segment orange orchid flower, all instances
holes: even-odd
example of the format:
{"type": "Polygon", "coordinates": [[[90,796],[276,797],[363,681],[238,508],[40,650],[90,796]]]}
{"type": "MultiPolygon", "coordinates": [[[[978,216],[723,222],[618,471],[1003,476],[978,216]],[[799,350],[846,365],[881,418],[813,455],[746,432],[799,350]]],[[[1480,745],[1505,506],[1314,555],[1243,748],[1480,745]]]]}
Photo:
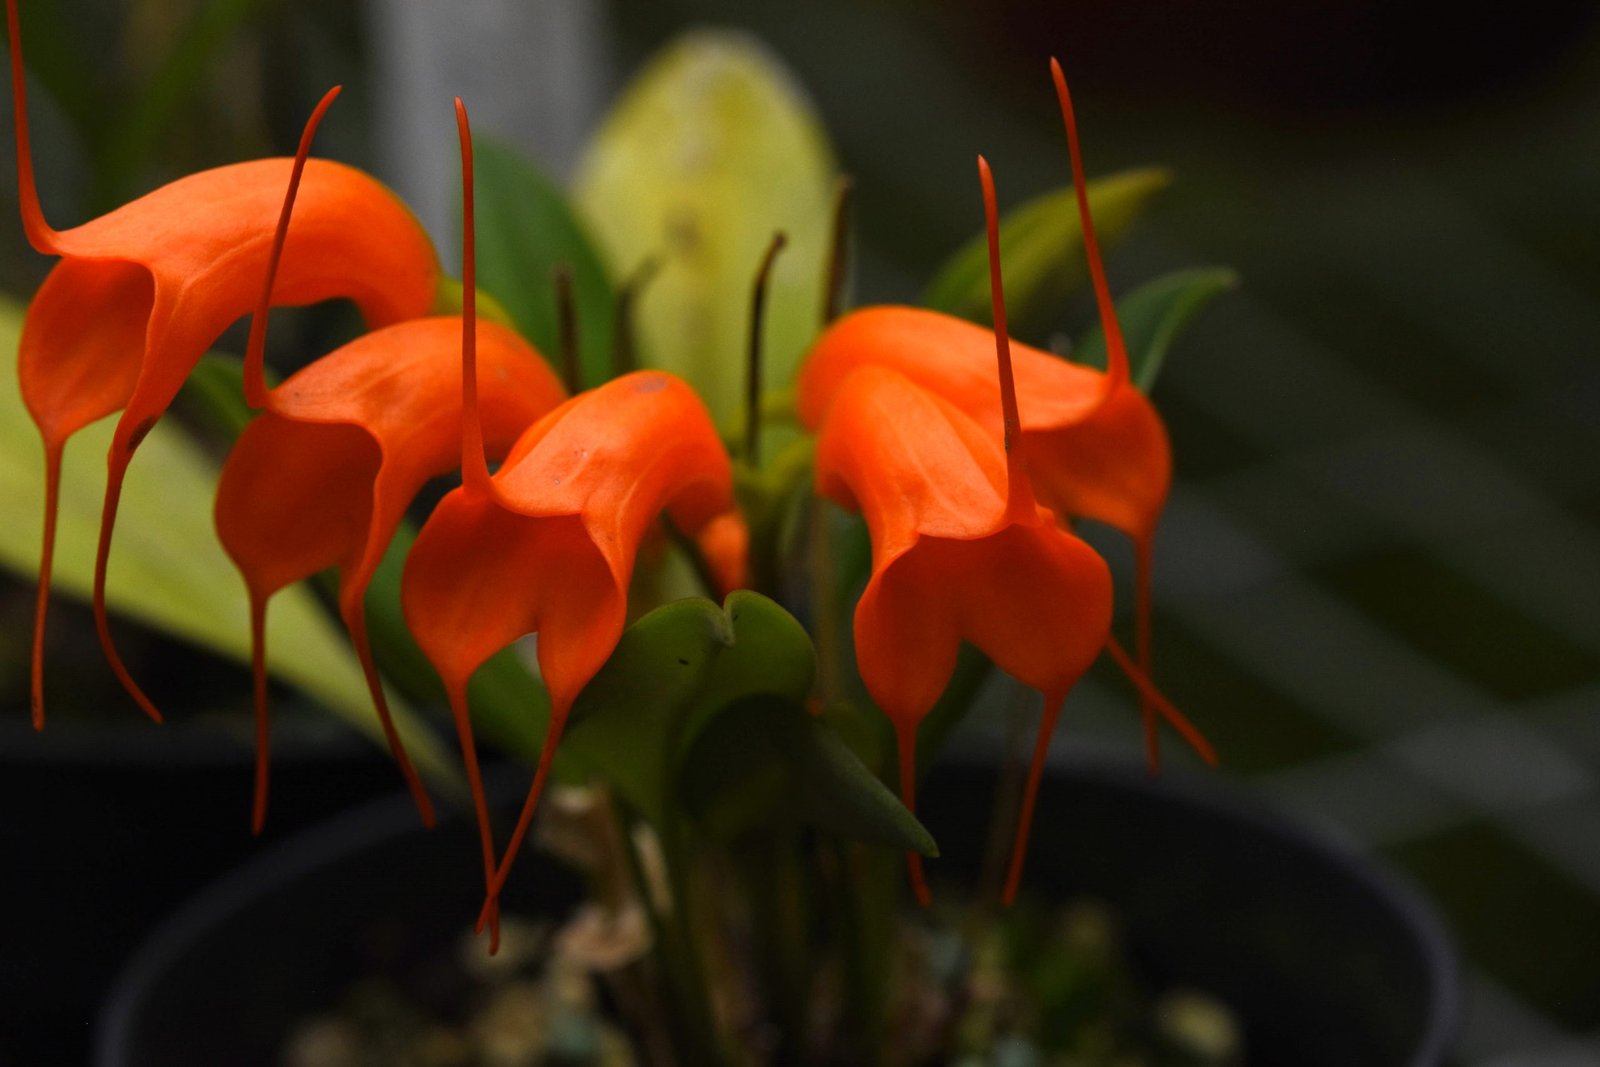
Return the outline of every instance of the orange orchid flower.
{"type": "MultiPolygon", "coordinates": [[[[1150,663],[1150,576],[1155,528],[1170,488],[1172,464],[1169,440],[1158,412],[1130,380],[1126,349],[1109,292],[1088,205],[1075,118],[1061,66],[1052,59],[1052,71],[1066,128],[1085,248],[1107,346],[1106,372],[1070,363],[1045,351],[1012,342],[1021,442],[1037,498],[1064,519],[1084,516],[1107,524],[1131,537],[1136,552],[1136,615],[1138,663],[1147,676],[1150,663]]],[[[859,310],[835,321],[809,352],[796,397],[802,422],[815,429],[850,371],[866,362],[891,367],[954,404],[993,432],[1000,431],[999,385],[992,372],[990,331],[961,319],[928,310],[905,307],[876,307],[859,310]]],[[[1155,707],[1142,698],[1147,758],[1152,771],[1160,766],[1155,707]]]]}
{"type": "MultiPolygon", "coordinates": [[[[842,380],[823,416],[815,455],[818,493],[864,515],[872,538],[872,571],[853,618],[857,659],[863,683],[897,730],[902,795],[909,808],[915,805],[915,732],[950,680],[960,643],[971,642],[1016,679],[1042,692],[1044,709],[1003,897],[1013,899],[1020,877],[1033,808],[1051,735],[1068,692],[1110,641],[1112,593],[1109,569],[1089,546],[1061,526],[1035,499],[1025,449],[1001,446],[1020,439],[1018,400],[1002,297],[992,176],[979,157],[988,227],[1002,434],[998,434],[950,400],[895,368],[865,361],[842,380]]],[[[929,898],[919,856],[907,853],[913,889],[925,904],[929,898]]],[[[1145,683],[1140,690],[1188,734],[1193,728],[1145,683]]],[[[1132,668],[1113,642],[1113,653],[1132,668]]]]}
{"type": "MultiPolygon", "coordinates": [[[[63,449],[74,432],[107,415],[121,411],[107,459],[108,471],[94,581],[94,610],[101,643],[118,678],[147,714],[159,722],[162,716],[129,676],[111,640],[104,599],[106,567],[123,478],[136,447],[168,406],[194,365],[225,328],[254,307],[272,247],[284,188],[295,163],[285,158],[232,164],[187,176],[84,225],[58,232],[46,223],[39,202],[32,166],[16,0],[7,0],[20,204],[25,234],[38,252],[60,257],[28,308],[18,352],[21,394],[43,438],[46,476],[45,520],[33,650],[32,712],[36,728],[43,725],[42,663],[63,449]]],[[[357,169],[324,160],[306,160],[299,224],[284,249],[275,303],[305,304],[337,297],[350,297],[374,326],[424,315],[433,304],[439,277],[438,259],[420,223],[391,191],[357,169]]]]}
{"type": "MultiPolygon", "coordinates": [[[[258,832],[265,814],[268,737],[264,640],[268,598],[285,586],[333,565],[340,569],[339,612],[354,644],[391,748],[429,825],[434,821],[430,803],[393,726],[367,635],[364,594],[412,499],[430,479],[457,469],[462,413],[458,389],[462,317],[433,317],[404,322],[364,335],[298,372],[268,394],[266,412],[246,427],[225,464],[218,487],[216,522],[221,542],[245,576],[250,593],[258,752],[254,825],[258,832]]],[[[543,358],[514,332],[490,322],[476,324],[484,436],[490,455],[499,458],[525,428],[564,399],[565,391],[543,358]]]]}
{"type": "MultiPolygon", "coordinates": [[[[422,529],[408,557],[402,581],[402,610],[413,635],[442,678],[457,728],[479,821],[487,890],[485,917],[492,920],[495,900],[530,824],[568,714],[579,693],[610,656],[624,630],[629,585],[638,548],[663,510],[683,533],[699,538],[719,577],[736,581],[743,574],[744,532],[734,508],[731,464],[702,401],[684,381],[662,372],[640,370],[567,400],[525,431],[492,478],[485,459],[478,401],[475,334],[469,329],[463,335],[462,485],[442,499],[422,529]],[[489,657],[529,632],[538,634],[537,659],[551,702],[550,718],[537,770],[502,864],[497,868],[466,699],[469,679],[489,657]]],[[[465,110],[457,103],[463,157],[470,160],[470,135],[465,110]]],[[[469,273],[464,279],[464,317],[474,318],[474,283],[469,273]]],[[[470,165],[463,189],[470,213],[470,165]]]]}
{"type": "MultiPolygon", "coordinates": [[[[431,803],[393,724],[367,636],[365,591],[411,501],[429,480],[457,469],[463,424],[459,377],[464,316],[412,319],[369,333],[314,362],[269,392],[265,386],[262,360],[270,299],[301,176],[298,165],[290,181],[246,357],[246,395],[267,410],[243,432],[224,466],[218,488],[216,519],[221,542],[245,576],[250,599],[257,748],[253,827],[259,833],[266,812],[269,738],[265,661],[265,613],[269,597],[285,586],[333,565],[340,569],[339,610],[356,650],[392,752],[428,825],[435,821],[431,803]]],[[[481,423],[486,449],[501,458],[520,433],[565,398],[565,390],[541,355],[512,331],[490,322],[475,324],[481,423]]],[[[469,234],[474,224],[469,211],[464,223],[469,234]]]]}

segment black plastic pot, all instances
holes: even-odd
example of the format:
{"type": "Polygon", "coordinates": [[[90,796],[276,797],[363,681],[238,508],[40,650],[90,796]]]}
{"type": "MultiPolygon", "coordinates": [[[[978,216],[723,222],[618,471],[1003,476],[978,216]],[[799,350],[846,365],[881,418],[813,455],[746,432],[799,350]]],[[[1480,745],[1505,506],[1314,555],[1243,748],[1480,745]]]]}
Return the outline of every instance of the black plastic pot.
{"type": "MultiPolygon", "coordinates": [[[[1204,988],[1228,1002],[1242,1018],[1252,1063],[1376,1067],[1432,1067],[1442,1062],[1457,1016],[1458,992],[1453,955],[1436,920],[1413,892],[1337,844],[1263,813],[1250,801],[1125,769],[1068,765],[1047,777],[1040,799],[1028,880],[1041,893],[1092,893],[1118,905],[1139,963],[1153,981],[1204,988]]],[[[442,944],[474,914],[481,895],[475,835],[460,822],[423,834],[406,799],[398,798],[356,813],[285,844],[211,887],[156,933],[124,973],[98,1025],[98,1067],[271,1064],[293,1020],[323,1008],[368,965],[374,943],[442,944]]],[[[948,856],[977,856],[989,815],[995,776],[981,769],[940,771],[928,785],[922,813],[948,856]]],[[[549,865],[524,861],[508,898],[533,908],[566,906],[574,897],[571,881],[549,865]]]]}
{"type": "MultiPolygon", "coordinates": [[[[1045,780],[1039,797],[1025,882],[1038,891],[1063,897],[1089,894],[1116,904],[1140,969],[1156,987],[1191,986],[1214,994],[1241,1016],[1250,1063],[1302,1067],[1431,1067],[1443,1063],[1459,1019],[1460,995],[1456,958],[1441,925],[1421,896],[1397,877],[1326,833],[1291,822],[1209,777],[1150,779],[1141,768],[1069,763],[1045,780]]],[[[943,789],[931,789],[921,814],[948,855],[975,855],[987,829],[993,776],[970,770],[951,773],[943,789]]]]}
{"type": "Polygon", "coordinates": [[[393,791],[398,773],[376,747],[342,727],[284,718],[276,729],[272,810],[261,839],[248,831],[253,748],[246,736],[196,723],[157,727],[132,713],[126,725],[57,721],[38,734],[19,716],[0,723],[0,856],[6,857],[0,913],[0,1067],[82,1063],[89,1055],[90,1026],[124,960],[178,903],[271,842],[291,835],[351,805],[393,791]]]}

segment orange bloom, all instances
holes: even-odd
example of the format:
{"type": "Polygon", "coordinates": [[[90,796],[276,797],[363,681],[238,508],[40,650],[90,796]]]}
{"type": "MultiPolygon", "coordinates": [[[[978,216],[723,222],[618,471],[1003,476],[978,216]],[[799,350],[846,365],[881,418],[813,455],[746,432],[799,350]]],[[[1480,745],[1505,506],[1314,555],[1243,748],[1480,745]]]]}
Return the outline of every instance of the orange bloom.
{"type": "MultiPolygon", "coordinates": [[[[864,514],[872,537],[872,574],[854,613],[856,657],[865,687],[894,724],[899,744],[901,788],[907,806],[914,806],[915,732],[949,682],[962,641],[973,643],[1007,673],[1045,694],[1046,737],[1068,692],[1104,647],[1111,619],[1112,595],[1110,573],[1097,553],[1034,505],[1022,480],[1008,481],[1000,440],[951,403],[891,369],[869,365],[856,370],[842,386],[821,429],[816,456],[818,493],[864,514]]],[[[907,853],[918,897],[928,899],[918,856],[907,853]]]]}
{"type": "MultiPolygon", "coordinates": [[[[427,822],[432,823],[431,807],[392,724],[367,637],[365,599],[367,587],[411,501],[428,480],[457,469],[461,438],[460,365],[461,317],[409,320],[366,335],[301,370],[268,394],[267,411],[244,431],[227,460],[218,488],[216,518],[221,541],[244,575],[250,592],[258,735],[258,759],[254,823],[258,831],[265,813],[267,731],[263,624],[267,601],[278,589],[333,565],[340,569],[339,611],[358,653],[393,754],[400,764],[427,822]]],[[[542,357],[515,333],[492,323],[477,324],[481,409],[486,445],[492,456],[501,457],[519,433],[564,398],[564,390],[542,357]]]]}
{"type": "Polygon", "coordinates": [[[506,853],[506,861],[489,886],[492,901],[524,837],[568,713],[581,690],[610,656],[625,626],[628,588],[638,547],[663,509],[682,531],[727,540],[732,502],[731,465],[701,401],[683,381],[664,373],[641,370],[570,399],[526,431],[493,479],[469,473],[464,485],[441,501],[419,535],[407,561],[402,588],[404,614],[414,636],[443,679],[466,757],[487,858],[491,844],[467,709],[467,683],[481,663],[525,633],[538,632],[537,658],[551,701],[550,721],[534,780],[506,853]]]}
{"type": "MultiPolygon", "coordinates": [[[[1020,447],[1001,448],[1021,437],[1018,399],[1001,289],[993,187],[987,164],[980,158],[990,249],[998,381],[1000,434],[901,370],[867,360],[843,378],[823,414],[815,459],[818,492],[865,516],[872,539],[872,573],[853,617],[857,660],[864,684],[897,730],[902,795],[914,806],[916,730],[949,682],[961,642],[971,642],[1014,678],[1042,692],[1045,705],[1004,895],[1008,903],[1017,888],[1045,754],[1066,695],[1111,639],[1112,583],[1104,561],[1036,502],[1027,467],[1031,454],[1020,447]]],[[[912,882],[919,899],[929,900],[919,856],[907,853],[912,882]]],[[[1193,729],[1139,678],[1142,694],[1184,728],[1193,729]]]]}
{"type": "MultiPolygon", "coordinates": [[[[625,626],[628,589],[638,548],[664,510],[683,533],[699,537],[719,576],[735,580],[742,575],[743,528],[734,511],[731,464],[702,402],[684,381],[662,372],[631,373],[570,399],[526,430],[491,478],[480,441],[473,334],[464,337],[463,485],[442,499],[419,534],[407,560],[402,583],[402,606],[411,632],[442,678],[458,731],[478,815],[488,891],[485,916],[492,918],[495,898],[525,835],[568,714],[579,693],[610,656],[625,626]],[[469,719],[467,688],[471,676],[489,657],[529,632],[538,634],[537,659],[551,702],[550,721],[533,781],[500,870],[494,870],[493,845],[469,719]]],[[[457,103],[464,155],[470,143],[465,114],[457,103]]],[[[474,286],[470,273],[463,281],[470,316],[474,286]]]]}
{"type": "MultiPolygon", "coordinates": [[[[1149,672],[1150,574],[1154,531],[1170,488],[1172,464],[1168,435],[1154,406],[1129,380],[1126,350],[1109,293],[1088,207],[1075,120],[1059,64],[1051,64],[1066,127],[1085,246],[1107,344],[1108,366],[1103,373],[1021,344],[1011,343],[1019,413],[1020,443],[1038,499],[1062,517],[1088,517],[1127,533],[1135,544],[1139,662],[1145,674],[1149,672]]],[[[800,419],[810,428],[818,426],[845,379],[857,367],[868,363],[890,367],[946,399],[997,435],[1001,428],[1000,386],[993,373],[991,332],[968,322],[930,310],[902,307],[874,307],[851,313],[832,324],[809,353],[797,388],[800,419]]],[[[1154,707],[1144,700],[1147,756],[1153,770],[1159,763],[1154,707]]]]}
{"type": "MultiPolygon", "coordinates": [[[[112,645],[103,602],[106,565],[123,477],[136,446],[165,410],[194,365],[225,328],[256,305],[292,161],[272,159],[229,165],[182,178],[91,222],[63,232],[48,227],[38,202],[29,144],[16,0],[7,0],[21,214],[28,240],[39,252],[61,257],[29,307],[19,346],[21,394],[43,438],[46,474],[46,511],[33,654],[33,713],[35,726],[43,726],[42,657],[63,448],[74,432],[106,415],[122,411],[107,458],[108,474],[94,584],[94,607],[102,645],[121,682],[153,719],[161,716],[129,676],[112,645]]],[[[425,314],[434,302],[440,268],[430,241],[408,209],[384,186],[358,170],[328,161],[307,160],[299,223],[286,246],[274,300],[283,304],[305,304],[341,296],[353,299],[371,324],[382,325],[425,314]]]]}
{"type": "MultiPolygon", "coordinates": [[[[245,395],[267,411],[248,426],[233,448],[219,482],[215,517],[221,542],[245,576],[250,596],[257,749],[253,826],[259,833],[266,811],[269,737],[264,644],[266,602],[281,588],[333,565],[340,569],[339,609],[357,653],[389,744],[427,824],[434,822],[431,804],[394,727],[368,640],[365,607],[366,589],[410,503],[428,480],[456,470],[463,430],[460,359],[464,330],[471,328],[486,365],[478,371],[481,428],[489,453],[500,458],[523,430],[566,398],[564,389],[540,354],[511,330],[467,316],[412,319],[369,333],[314,362],[271,391],[264,386],[263,357],[268,311],[300,184],[306,139],[287,188],[245,359],[245,395]]],[[[469,204],[464,228],[474,228],[469,204]]],[[[474,255],[469,235],[465,255],[474,255]]]]}

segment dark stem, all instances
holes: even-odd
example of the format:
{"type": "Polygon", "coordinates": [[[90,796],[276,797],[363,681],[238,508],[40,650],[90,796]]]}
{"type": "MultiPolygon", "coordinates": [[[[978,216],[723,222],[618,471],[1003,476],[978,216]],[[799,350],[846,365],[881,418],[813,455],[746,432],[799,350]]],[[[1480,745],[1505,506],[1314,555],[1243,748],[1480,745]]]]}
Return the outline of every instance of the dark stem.
{"type": "Polygon", "coordinates": [[[616,295],[614,306],[611,361],[612,377],[620,377],[637,369],[637,357],[633,327],[633,307],[645,288],[658,274],[662,264],[661,257],[652,255],[643,260],[623,282],[616,295]]]}
{"type": "Polygon", "coordinates": [[[710,599],[720,602],[723,594],[715,575],[696,541],[673,522],[669,514],[663,513],[661,517],[662,525],[672,543],[684,554],[702,587],[710,599]]]}
{"type": "Polygon", "coordinates": [[[559,354],[563,380],[570,395],[576,395],[583,390],[579,362],[579,341],[572,267],[564,263],[556,266],[553,273],[558,324],[559,354]]]}
{"type": "Polygon", "coordinates": [[[786,236],[781,230],[773,234],[755,278],[752,292],[747,374],[745,461],[753,468],[759,466],[760,404],[762,385],[762,340],[766,298],[772,270],[777,254],[786,244],[786,236]]]}
{"type": "Polygon", "coordinates": [[[836,180],[834,192],[834,205],[822,316],[822,321],[825,326],[838,317],[849,266],[849,224],[855,181],[850,175],[842,175],[836,180]]]}

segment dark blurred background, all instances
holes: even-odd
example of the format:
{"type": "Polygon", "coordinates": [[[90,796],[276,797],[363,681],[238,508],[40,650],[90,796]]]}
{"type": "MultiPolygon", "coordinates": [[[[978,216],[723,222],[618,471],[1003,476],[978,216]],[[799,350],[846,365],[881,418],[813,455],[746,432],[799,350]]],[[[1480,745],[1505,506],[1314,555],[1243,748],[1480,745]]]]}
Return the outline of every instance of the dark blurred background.
{"type": "MultiPolygon", "coordinates": [[[[1231,265],[1243,280],[1180,341],[1154,393],[1173,436],[1179,479],[1159,541],[1157,679],[1224,753],[1222,775],[1322,824],[1408,873],[1440,909],[1466,957],[1469,1005],[1457,1061],[1474,1067],[1600,1063],[1600,359],[1600,32],[1594,3],[1443,5],[1321,0],[1303,3],[824,0],[798,5],[734,0],[330,5],[266,0],[26,1],[36,140],[47,210],[58,223],[86,218],[192,168],[292,149],[305,113],[329,83],[348,86],[319,140],[319,152],[366,166],[408,195],[446,248],[454,177],[447,95],[468,94],[477,126],[518,139],[555,174],[569,173],[588,127],[629,72],[683,27],[706,23],[749,28],[771,45],[810,93],[858,190],[858,301],[915,300],[934,266],[981,222],[971,158],[986,153],[1011,204],[1068,179],[1046,60],[1059,55],[1074,86],[1090,175],[1148,163],[1171,167],[1177,180],[1109,258],[1117,291],[1179,266],[1231,265]]],[[[1109,675],[1092,678],[1069,704],[1058,748],[1137,758],[1131,695],[1109,675]]],[[[24,249],[16,222],[0,221],[0,287],[25,297],[49,264],[24,249]]],[[[6,586],[6,693],[19,719],[28,585],[6,586]]],[[[174,878],[177,896],[249,847],[242,840],[174,878]]],[[[286,351],[328,323],[291,315],[275,338],[286,351]]],[[[99,976],[138,938],[109,933],[99,976]]],[[[1062,309],[1061,329],[1079,332],[1092,313],[1084,302],[1062,309]]],[[[0,879],[6,898],[30,875],[14,857],[0,879]]],[[[1128,553],[1115,537],[1095,537],[1125,571],[1128,553]]]]}

